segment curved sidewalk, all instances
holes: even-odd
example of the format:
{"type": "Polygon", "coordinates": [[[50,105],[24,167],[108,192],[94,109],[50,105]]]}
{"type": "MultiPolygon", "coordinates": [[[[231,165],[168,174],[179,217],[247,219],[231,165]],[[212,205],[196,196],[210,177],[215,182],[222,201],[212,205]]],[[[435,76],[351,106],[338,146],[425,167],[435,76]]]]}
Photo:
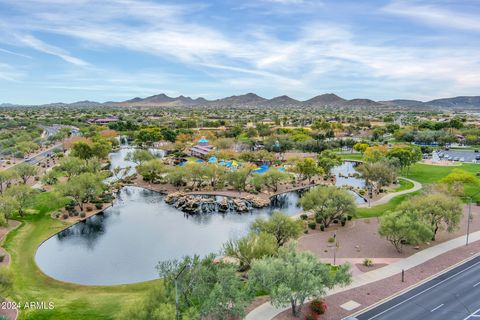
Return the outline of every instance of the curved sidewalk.
{"type": "Polygon", "coordinates": [[[408,189],[388,194],[381,198],[377,200],[370,202],[370,206],[368,202],[367,203],[358,205],[358,207],[364,208],[367,207],[371,207],[387,203],[389,201],[393,198],[398,196],[401,195],[415,192],[419,190],[423,187],[421,183],[417,182],[417,181],[402,177],[400,178],[402,179],[411,182],[414,184],[413,188],[408,189]]]}
{"type": "MultiPolygon", "coordinates": [[[[354,277],[352,283],[346,287],[337,287],[327,291],[326,296],[334,294],[351,289],[363,286],[392,276],[400,273],[404,270],[408,270],[451,250],[464,246],[466,242],[466,235],[450,240],[424,250],[392,264],[354,277]]],[[[244,318],[247,320],[265,320],[274,318],[275,316],[284,311],[289,309],[291,307],[277,308],[273,307],[268,301],[253,310],[244,318]]],[[[471,233],[469,237],[470,242],[480,241],[480,231],[477,232],[471,233]]]]}

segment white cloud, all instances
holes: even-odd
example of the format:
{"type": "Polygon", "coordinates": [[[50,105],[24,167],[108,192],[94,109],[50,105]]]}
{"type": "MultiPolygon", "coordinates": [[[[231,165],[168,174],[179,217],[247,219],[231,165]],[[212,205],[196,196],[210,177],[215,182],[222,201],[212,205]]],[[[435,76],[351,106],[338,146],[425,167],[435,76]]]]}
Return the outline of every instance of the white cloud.
{"type": "Polygon", "coordinates": [[[36,50],[52,55],[59,57],[65,61],[78,66],[86,66],[89,64],[82,60],[71,55],[66,51],[60,48],[46,43],[30,35],[23,35],[21,36],[17,36],[18,40],[22,43],[36,50]]]}
{"type": "Polygon", "coordinates": [[[0,48],[0,52],[6,53],[12,55],[25,58],[31,59],[31,57],[27,55],[11,51],[6,49],[0,48]]]}
{"type": "Polygon", "coordinates": [[[24,74],[24,72],[8,64],[4,63],[0,63],[0,79],[3,80],[12,82],[16,82],[21,80],[24,74]]]}
{"type": "MultiPolygon", "coordinates": [[[[136,87],[128,91],[153,93],[176,87],[180,94],[185,89],[200,91],[234,90],[240,88],[255,90],[267,89],[281,93],[296,92],[303,95],[315,94],[333,87],[335,82],[342,86],[350,85],[352,91],[361,90],[352,86],[384,86],[388,83],[413,90],[410,95],[437,95],[436,87],[446,86],[452,91],[465,92],[477,87],[480,74],[480,60],[474,47],[456,49],[443,43],[421,47],[397,42],[394,34],[372,37],[360,32],[351,26],[337,23],[317,22],[307,19],[294,27],[288,37],[276,34],[275,28],[246,26],[240,31],[233,33],[215,26],[208,21],[193,19],[191,14],[202,12],[204,7],[197,5],[166,5],[148,1],[117,0],[99,1],[24,0],[14,4],[23,16],[24,24],[17,24],[18,17],[6,17],[2,23],[21,36],[18,40],[23,44],[83,67],[85,81],[76,81],[74,77],[64,77],[66,84],[59,80],[50,84],[56,87],[70,87],[74,90],[110,90],[118,93],[135,83],[136,87]],[[72,55],[64,49],[53,46],[33,36],[46,33],[68,37],[85,50],[120,52],[127,50],[160,57],[182,65],[197,72],[201,71],[209,76],[199,81],[186,77],[176,81],[170,81],[171,75],[165,78],[152,72],[134,77],[107,71],[100,73],[86,62],[72,55]],[[111,83],[104,87],[97,85],[87,85],[100,79],[111,83]],[[52,10],[52,4],[62,3],[62,11],[52,10]],[[114,89],[116,78],[121,90],[114,89]]],[[[437,23],[446,13],[430,5],[435,10],[429,13],[425,6],[416,7],[394,2],[382,10],[387,13],[406,15],[437,23]]],[[[476,24],[468,19],[462,25],[458,15],[454,15],[449,24],[472,30],[476,24]]],[[[265,0],[278,3],[308,5],[309,1],[291,0],[265,0]]]]}
{"type": "Polygon", "coordinates": [[[433,4],[411,1],[413,2],[399,1],[398,0],[392,2],[383,8],[382,10],[390,14],[407,17],[415,20],[421,23],[426,23],[445,28],[446,27],[464,30],[476,31],[476,32],[480,31],[480,19],[476,16],[446,9],[433,4]]]}

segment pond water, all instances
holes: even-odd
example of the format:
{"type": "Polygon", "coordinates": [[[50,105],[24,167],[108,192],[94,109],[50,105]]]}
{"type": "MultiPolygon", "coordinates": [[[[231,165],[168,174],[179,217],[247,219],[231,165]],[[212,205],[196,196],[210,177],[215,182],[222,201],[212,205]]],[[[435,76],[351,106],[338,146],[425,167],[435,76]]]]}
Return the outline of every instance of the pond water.
{"type": "Polygon", "coordinates": [[[354,162],[346,161],[341,165],[336,167],[331,171],[336,177],[336,186],[350,186],[362,188],[366,187],[364,179],[353,176],[359,172],[355,169],[356,163],[354,162]]]}
{"type": "Polygon", "coordinates": [[[298,194],[290,193],[284,196],[283,200],[269,208],[254,210],[250,213],[237,214],[233,213],[220,214],[214,213],[189,216],[163,202],[163,196],[158,193],[137,187],[126,187],[121,190],[116,204],[104,212],[74,225],[45,241],[38,249],[35,258],[40,269],[48,275],[59,280],[89,285],[107,285],[131,283],[151,280],[158,277],[155,268],[158,261],[196,254],[203,255],[213,252],[219,252],[222,244],[228,240],[238,238],[246,234],[251,223],[258,217],[268,218],[273,211],[278,209],[290,215],[301,211],[297,206],[298,194]]]}
{"type": "MultiPolygon", "coordinates": [[[[239,238],[246,234],[251,223],[258,217],[268,218],[276,209],[292,216],[302,211],[298,204],[301,193],[291,192],[283,194],[274,199],[270,208],[254,209],[249,213],[206,213],[194,215],[188,215],[165,203],[161,194],[141,188],[128,186],[122,189],[114,206],[107,209],[102,213],[89,218],[70,227],[46,240],[38,249],[35,258],[36,262],[42,271],[53,278],[64,281],[88,285],[110,285],[140,282],[158,278],[155,267],[159,261],[195,254],[202,255],[220,251],[222,244],[231,239],[239,238]]],[[[134,149],[125,146],[110,155],[112,168],[117,166],[124,167],[131,166],[134,173],[135,163],[125,160],[125,156],[134,149]]],[[[337,186],[352,183],[356,186],[361,186],[362,179],[352,178],[337,178],[337,186]]],[[[356,172],[352,163],[347,163],[333,171],[337,174],[341,172],[345,175],[356,172]]],[[[363,198],[352,192],[358,203],[366,202],[363,198]]]]}

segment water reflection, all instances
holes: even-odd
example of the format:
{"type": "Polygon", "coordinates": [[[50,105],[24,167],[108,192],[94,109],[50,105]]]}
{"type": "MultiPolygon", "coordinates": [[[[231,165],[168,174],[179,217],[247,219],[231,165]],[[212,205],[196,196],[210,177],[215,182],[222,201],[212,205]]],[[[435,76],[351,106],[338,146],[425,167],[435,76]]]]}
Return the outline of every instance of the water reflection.
{"type": "Polygon", "coordinates": [[[246,234],[251,223],[258,217],[268,218],[274,210],[280,209],[288,214],[298,213],[299,209],[296,205],[298,201],[298,194],[294,193],[287,194],[274,206],[242,214],[234,213],[209,213],[189,216],[166,204],[160,194],[137,187],[125,187],[120,192],[118,202],[112,207],[105,210],[104,214],[98,215],[76,224],[47,240],[39,248],[36,254],[36,262],[45,273],[57,279],[70,282],[101,285],[131,283],[155,279],[157,275],[154,268],[158,261],[196,254],[204,255],[213,252],[218,252],[224,242],[233,238],[238,238],[246,234]]]}

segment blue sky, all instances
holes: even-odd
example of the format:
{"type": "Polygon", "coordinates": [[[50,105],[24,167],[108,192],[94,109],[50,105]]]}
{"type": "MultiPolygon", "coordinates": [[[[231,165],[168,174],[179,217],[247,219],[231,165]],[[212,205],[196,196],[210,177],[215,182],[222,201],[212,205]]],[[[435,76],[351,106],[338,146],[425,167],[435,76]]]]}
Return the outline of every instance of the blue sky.
{"type": "Polygon", "coordinates": [[[249,0],[197,1],[111,0],[94,1],[84,0],[0,0],[0,102],[32,104],[62,101],[94,100],[99,101],[124,100],[137,96],[143,97],[163,92],[170,95],[202,96],[208,99],[253,92],[268,98],[284,94],[300,99],[306,99],[318,94],[333,92],[346,98],[369,98],[377,100],[399,98],[427,100],[442,97],[480,94],[480,0],[418,0],[412,1],[390,0],[249,0]]]}

